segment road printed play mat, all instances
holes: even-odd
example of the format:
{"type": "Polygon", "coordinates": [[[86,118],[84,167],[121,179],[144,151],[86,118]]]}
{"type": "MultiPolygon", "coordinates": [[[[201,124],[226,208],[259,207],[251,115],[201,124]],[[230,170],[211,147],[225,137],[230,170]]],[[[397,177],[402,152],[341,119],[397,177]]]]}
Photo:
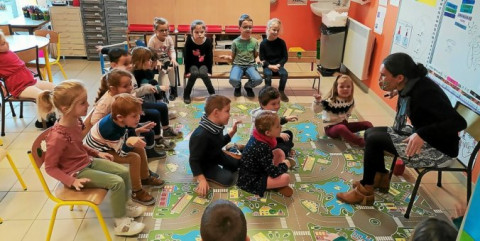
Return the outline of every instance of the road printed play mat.
{"type": "MultiPolygon", "coordinates": [[[[208,197],[201,198],[194,191],[196,184],[192,178],[192,174],[188,162],[189,151],[188,144],[190,135],[197,126],[204,109],[204,103],[194,103],[187,105],[176,103],[173,107],[179,115],[174,125],[183,131],[184,139],[178,140],[175,150],[168,153],[167,159],[160,162],[158,166],[158,172],[168,183],[162,188],[153,188],[149,191],[156,197],[157,203],[138,220],[146,224],[145,231],[139,236],[139,240],[158,241],[162,240],[179,241],[200,240],[199,225],[203,211],[209,203],[217,199],[227,199],[236,204],[246,216],[250,241],[284,241],[303,240],[307,241],[332,240],[408,240],[416,224],[427,217],[432,216],[448,218],[421,189],[417,197],[409,219],[405,219],[403,215],[409,202],[413,184],[408,182],[402,177],[393,177],[389,194],[376,193],[374,206],[347,205],[337,200],[334,194],[350,190],[352,181],[360,180],[363,172],[363,152],[361,148],[349,145],[341,140],[331,139],[324,136],[323,125],[320,115],[313,114],[310,104],[282,104],[279,115],[298,115],[299,121],[285,124],[282,128],[290,130],[294,133],[294,146],[297,168],[290,172],[294,194],[289,199],[274,191],[268,191],[263,198],[244,192],[235,186],[227,188],[212,184],[208,197]]],[[[245,144],[249,138],[251,125],[250,111],[258,106],[253,103],[232,103],[230,122],[225,131],[229,129],[235,120],[243,120],[232,142],[245,144]]],[[[389,168],[391,161],[391,156],[384,158],[389,168]]],[[[357,115],[353,114],[350,121],[357,121],[357,115]]]]}

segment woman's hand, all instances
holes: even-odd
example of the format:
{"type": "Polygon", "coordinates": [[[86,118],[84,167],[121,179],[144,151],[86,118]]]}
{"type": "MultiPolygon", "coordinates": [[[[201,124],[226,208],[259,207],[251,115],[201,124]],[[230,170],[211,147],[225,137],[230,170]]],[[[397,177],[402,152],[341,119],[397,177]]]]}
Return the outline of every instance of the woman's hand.
{"type": "Polygon", "coordinates": [[[90,181],[90,179],[86,178],[81,178],[79,179],[75,179],[72,185],[77,191],[79,191],[84,187],[84,183],[86,183],[90,181]]]}
{"type": "Polygon", "coordinates": [[[113,155],[112,155],[108,153],[103,152],[99,152],[98,157],[104,159],[108,160],[113,161],[114,158],[113,155]]]}
{"type": "Polygon", "coordinates": [[[280,133],[280,137],[286,142],[289,141],[290,137],[289,134],[285,133],[280,133]]]}
{"type": "Polygon", "coordinates": [[[416,154],[420,154],[422,148],[424,144],[424,140],[416,133],[414,133],[404,140],[403,141],[403,142],[407,142],[406,153],[407,157],[410,157],[416,154]]]}
{"type": "Polygon", "coordinates": [[[204,197],[207,195],[209,189],[209,185],[206,179],[204,178],[200,180],[195,190],[196,193],[201,196],[204,197]]]}

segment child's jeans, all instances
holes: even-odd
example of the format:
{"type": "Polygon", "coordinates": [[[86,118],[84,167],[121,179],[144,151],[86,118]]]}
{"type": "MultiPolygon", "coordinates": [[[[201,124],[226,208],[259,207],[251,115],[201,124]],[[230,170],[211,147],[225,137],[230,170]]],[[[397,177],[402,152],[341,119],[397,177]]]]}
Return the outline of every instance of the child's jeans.
{"type": "Polygon", "coordinates": [[[149,177],[149,170],[148,163],[146,155],[144,148],[135,147],[132,151],[128,152],[126,156],[121,156],[114,150],[110,150],[106,152],[113,156],[114,162],[122,164],[128,164],[129,170],[130,179],[131,181],[132,191],[137,191],[142,189],[141,179],[145,179],[149,177]]]}
{"type": "Polygon", "coordinates": [[[114,217],[119,218],[126,215],[126,203],[129,197],[130,187],[130,173],[128,167],[122,165],[111,161],[98,158],[94,158],[90,166],[88,166],[78,172],[75,178],[90,178],[89,182],[84,183],[85,188],[102,188],[110,190],[111,196],[111,202],[110,202],[114,217]]]}
{"type": "Polygon", "coordinates": [[[143,101],[142,106],[143,112],[144,110],[145,115],[141,115],[140,122],[152,121],[152,122],[156,123],[156,125],[153,129],[155,133],[155,135],[160,135],[161,133],[161,127],[164,126],[169,126],[168,111],[168,107],[165,103],[161,102],[154,103],[143,101]]]}
{"type": "Polygon", "coordinates": [[[198,66],[192,65],[189,70],[190,76],[188,79],[188,81],[184,90],[184,98],[186,97],[190,97],[191,92],[194,85],[197,79],[197,78],[201,78],[203,81],[207,89],[209,94],[214,94],[215,90],[213,86],[210,78],[208,75],[208,68],[204,65],[200,66],[200,68],[196,67],[198,66]]]}
{"type": "Polygon", "coordinates": [[[325,134],[332,138],[336,138],[341,137],[349,143],[357,145],[361,147],[365,147],[365,142],[363,138],[355,134],[355,132],[368,129],[374,126],[369,121],[355,122],[349,123],[345,120],[341,122],[333,125],[325,126],[325,134]]]}
{"type": "Polygon", "coordinates": [[[246,72],[246,74],[249,78],[248,82],[245,84],[245,88],[253,88],[261,84],[262,82],[262,78],[255,67],[252,65],[233,65],[230,74],[230,79],[229,81],[231,85],[235,88],[241,88],[241,81],[242,77],[246,72]]]}
{"type": "Polygon", "coordinates": [[[214,166],[205,170],[203,174],[208,180],[213,181],[224,186],[231,186],[235,184],[234,172],[237,172],[240,164],[240,160],[232,157],[224,153],[224,157],[219,160],[217,165],[214,166]]]}
{"type": "Polygon", "coordinates": [[[270,86],[271,86],[271,82],[272,76],[280,76],[280,78],[278,90],[280,91],[284,91],[286,86],[288,75],[288,73],[284,67],[280,67],[278,72],[274,72],[270,69],[268,68],[263,68],[263,71],[265,79],[265,85],[270,86]]]}

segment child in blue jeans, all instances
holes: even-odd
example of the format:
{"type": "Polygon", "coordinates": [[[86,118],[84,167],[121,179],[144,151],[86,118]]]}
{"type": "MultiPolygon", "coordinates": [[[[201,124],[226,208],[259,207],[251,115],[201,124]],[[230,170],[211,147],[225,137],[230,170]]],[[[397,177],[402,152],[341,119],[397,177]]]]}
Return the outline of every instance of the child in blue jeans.
{"type": "Polygon", "coordinates": [[[237,97],[241,96],[241,78],[245,73],[249,76],[249,80],[244,87],[248,97],[256,97],[252,89],[262,83],[262,78],[256,68],[256,63],[261,64],[259,57],[259,43],[257,39],[251,37],[253,22],[249,15],[245,14],[240,16],[239,23],[239,27],[242,34],[234,40],[231,47],[232,51],[232,56],[227,57],[233,60],[233,65],[230,74],[230,83],[234,88],[234,96],[237,97]]]}

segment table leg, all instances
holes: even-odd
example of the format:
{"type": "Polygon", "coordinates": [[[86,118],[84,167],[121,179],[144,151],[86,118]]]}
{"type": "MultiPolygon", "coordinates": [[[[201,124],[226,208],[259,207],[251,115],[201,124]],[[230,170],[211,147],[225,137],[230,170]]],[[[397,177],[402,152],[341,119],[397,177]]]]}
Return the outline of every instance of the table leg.
{"type": "Polygon", "coordinates": [[[53,82],[53,80],[50,66],[49,59],[48,45],[47,45],[42,48],[44,53],[45,66],[47,73],[49,82],[53,82]]]}

